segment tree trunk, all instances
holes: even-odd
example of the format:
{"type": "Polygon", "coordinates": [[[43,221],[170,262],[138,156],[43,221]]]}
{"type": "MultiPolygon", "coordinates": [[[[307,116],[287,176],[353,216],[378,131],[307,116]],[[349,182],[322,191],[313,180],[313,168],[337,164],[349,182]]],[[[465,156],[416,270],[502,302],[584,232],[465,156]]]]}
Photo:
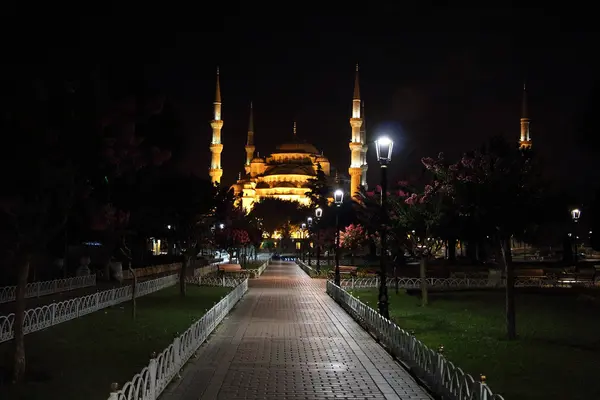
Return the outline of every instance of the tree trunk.
{"type": "Polygon", "coordinates": [[[14,345],[13,362],[13,375],[12,380],[15,385],[23,380],[26,368],[26,361],[24,337],[25,301],[25,292],[28,279],[31,257],[28,253],[23,259],[19,260],[17,280],[15,307],[14,332],[13,347],[14,345]]]}
{"type": "Polygon", "coordinates": [[[132,293],[132,319],[136,320],[136,310],[137,304],[136,306],[137,285],[137,277],[134,269],[132,268],[130,263],[128,263],[128,268],[133,278],[132,293]]]}
{"type": "Polygon", "coordinates": [[[421,298],[421,302],[422,306],[427,306],[428,304],[428,292],[426,272],[427,265],[427,261],[425,257],[421,257],[420,264],[420,278],[421,298]]]}
{"type": "Polygon", "coordinates": [[[447,240],[448,260],[450,263],[454,263],[456,260],[456,239],[452,238],[454,239],[449,239],[447,240]]]}
{"type": "Polygon", "coordinates": [[[186,254],[184,257],[181,268],[180,269],[179,282],[180,296],[185,298],[186,294],[186,279],[188,267],[190,265],[191,261],[191,256],[190,256],[186,254]]]}
{"type": "Polygon", "coordinates": [[[500,267],[504,270],[506,278],[505,293],[505,312],[507,336],[508,341],[516,339],[516,311],[515,307],[514,274],[510,255],[507,255],[506,248],[506,241],[501,239],[497,241],[496,247],[497,245],[500,255],[500,267]]]}

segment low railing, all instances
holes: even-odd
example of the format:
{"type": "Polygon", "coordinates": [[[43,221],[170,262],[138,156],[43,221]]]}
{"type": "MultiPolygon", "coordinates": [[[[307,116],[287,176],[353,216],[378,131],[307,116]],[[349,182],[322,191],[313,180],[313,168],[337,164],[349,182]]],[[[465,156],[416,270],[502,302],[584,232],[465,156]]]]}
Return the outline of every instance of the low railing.
{"type": "Polygon", "coordinates": [[[318,276],[318,274],[316,270],[310,266],[300,260],[296,260],[296,264],[308,275],[311,277],[318,276]]]}
{"type": "Polygon", "coordinates": [[[147,367],[137,374],[119,390],[116,382],[112,386],[112,391],[107,400],[156,400],[174,377],[178,374],[181,369],[229,312],[248,290],[248,279],[244,279],[233,290],[196,322],[184,333],[178,337],[160,354],[151,358],[147,367]]]}
{"type": "Polygon", "coordinates": [[[230,287],[236,287],[242,282],[249,277],[238,277],[240,276],[232,277],[228,277],[224,276],[201,276],[193,278],[187,278],[186,283],[202,286],[230,287]]]}
{"type": "MultiPolygon", "coordinates": [[[[25,311],[24,322],[24,335],[53,326],[132,299],[133,286],[129,285],[59,302],[30,309],[25,311]]],[[[167,276],[142,282],[137,284],[135,297],[141,297],[176,284],[178,280],[178,273],[167,276]]],[[[0,316],[0,343],[10,340],[14,338],[14,324],[15,314],[11,313],[5,316],[0,316]]]]}
{"type": "MultiPolygon", "coordinates": [[[[25,297],[28,298],[39,297],[48,295],[96,285],[96,275],[90,275],[47,281],[27,283],[26,288],[25,297]]],[[[8,286],[6,287],[0,287],[0,303],[5,303],[15,301],[16,297],[16,286],[8,286]]]]}
{"type": "Polygon", "coordinates": [[[379,313],[362,302],[343,289],[328,280],[326,292],[338,303],[356,320],[373,333],[389,352],[403,362],[438,395],[445,399],[458,400],[503,400],[502,396],[493,393],[487,385],[483,376],[477,380],[449,361],[443,356],[441,351],[434,351],[420,341],[413,335],[399,327],[391,321],[382,317],[379,313]]]}
{"type": "MultiPolygon", "coordinates": [[[[440,289],[484,289],[504,287],[505,284],[503,280],[478,279],[474,278],[426,278],[427,287],[440,289]]],[[[546,288],[557,287],[569,287],[575,283],[566,282],[560,279],[531,279],[515,279],[515,287],[542,287],[546,288]]],[[[354,289],[379,287],[380,278],[345,278],[340,281],[341,287],[354,289]]],[[[397,283],[399,288],[408,289],[416,289],[420,288],[421,282],[421,278],[398,278],[397,283]]],[[[591,281],[585,282],[583,281],[575,284],[587,287],[597,287],[600,283],[591,281]]],[[[387,287],[394,287],[396,284],[396,278],[387,278],[387,287]]]]}

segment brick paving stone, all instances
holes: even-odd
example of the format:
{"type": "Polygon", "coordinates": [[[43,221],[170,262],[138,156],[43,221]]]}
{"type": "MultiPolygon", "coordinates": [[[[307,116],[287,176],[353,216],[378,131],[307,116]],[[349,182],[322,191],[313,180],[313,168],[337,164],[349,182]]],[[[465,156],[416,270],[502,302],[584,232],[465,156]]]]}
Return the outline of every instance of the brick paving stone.
{"type": "Polygon", "coordinates": [[[190,360],[181,373],[181,378],[170,385],[161,396],[161,400],[269,400],[375,399],[430,400],[430,396],[399,364],[338,305],[326,294],[324,280],[311,279],[295,264],[288,262],[272,263],[260,278],[251,281],[248,293],[199,350],[197,358],[190,360]]]}

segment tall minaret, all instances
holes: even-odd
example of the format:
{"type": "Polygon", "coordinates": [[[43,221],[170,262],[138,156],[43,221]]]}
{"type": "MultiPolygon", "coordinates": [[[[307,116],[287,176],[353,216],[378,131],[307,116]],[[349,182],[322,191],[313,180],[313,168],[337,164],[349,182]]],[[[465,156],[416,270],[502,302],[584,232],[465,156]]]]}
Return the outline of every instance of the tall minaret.
{"type": "Polygon", "coordinates": [[[253,106],[251,101],[250,106],[250,110],[248,130],[247,137],[247,142],[245,147],[246,155],[246,166],[249,166],[251,162],[254,157],[255,148],[254,141],[254,135],[253,112],[253,106]]]}
{"type": "Polygon", "coordinates": [[[368,148],[366,138],[366,130],[365,109],[365,105],[364,100],[361,104],[361,108],[362,124],[360,130],[360,134],[361,142],[363,145],[361,152],[361,167],[362,171],[361,178],[361,184],[366,190],[367,186],[367,172],[368,168],[366,155],[368,148]]]}
{"type": "Polygon", "coordinates": [[[532,145],[532,141],[530,135],[530,119],[528,118],[527,95],[525,83],[523,87],[522,109],[520,123],[521,128],[519,144],[519,149],[531,149],[532,145]]]}
{"type": "Polygon", "coordinates": [[[359,85],[358,63],[356,69],[355,81],[352,111],[352,116],[350,119],[350,123],[352,130],[352,135],[349,147],[351,151],[351,161],[349,171],[351,182],[350,193],[352,198],[356,198],[356,195],[359,190],[362,173],[362,156],[364,143],[361,140],[361,134],[360,129],[363,123],[361,116],[361,105],[359,85]]]}
{"type": "Polygon", "coordinates": [[[212,140],[210,148],[212,154],[211,165],[209,172],[210,177],[213,184],[219,184],[223,173],[221,166],[221,154],[223,149],[223,145],[221,142],[221,130],[223,125],[223,121],[221,118],[221,97],[219,77],[219,69],[217,66],[216,89],[214,107],[214,117],[211,122],[212,132],[212,140]]]}

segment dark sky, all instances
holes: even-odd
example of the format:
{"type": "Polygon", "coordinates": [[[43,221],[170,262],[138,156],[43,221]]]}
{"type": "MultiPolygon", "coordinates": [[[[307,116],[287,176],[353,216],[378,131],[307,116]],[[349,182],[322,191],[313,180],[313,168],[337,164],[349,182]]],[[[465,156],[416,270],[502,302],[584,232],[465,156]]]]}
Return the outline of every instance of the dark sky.
{"type": "MultiPolygon", "coordinates": [[[[349,162],[350,116],[355,63],[360,63],[361,94],[366,108],[368,141],[385,132],[397,142],[391,171],[394,179],[420,172],[419,158],[442,151],[453,155],[478,146],[496,134],[517,142],[523,81],[527,81],[534,148],[547,162],[550,174],[565,182],[583,180],[581,171],[593,158],[583,150],[577,135],[579,112],[594,84],[599,34],[568,32],[574,21],[545,10],[490,10],[486,11],[437,9],[390,18],[384,16],[340,17],[304,17],[269,15],[254,18],[244,14],[217,18],[205,23],[206,16],[198,15],[196,26],[211,32],[176,32],[174,20],[165,23],[121,21],[113,25],[105,19],[77,23],[78,35],[63,31],[45,44],[52,59],[62,54],[92,62],[106,62],[114,69],[135,67],[154,86],[163,91],[174,106],[187,138],[185,165],[202,175],[207,175],[216,66],[220,66],[223,105],[224,181],[230,183],[243,168],[249,101],[254,102],[256,147],[263,156],[274,149],[275,145],[292,139],[292,122],[297,120],[299,137],[322,149],[334,164],[346,172],[349,162]]],[[[378,178],[372,143],[369,152],[369,181],[375,184],[378,178]]]]}

